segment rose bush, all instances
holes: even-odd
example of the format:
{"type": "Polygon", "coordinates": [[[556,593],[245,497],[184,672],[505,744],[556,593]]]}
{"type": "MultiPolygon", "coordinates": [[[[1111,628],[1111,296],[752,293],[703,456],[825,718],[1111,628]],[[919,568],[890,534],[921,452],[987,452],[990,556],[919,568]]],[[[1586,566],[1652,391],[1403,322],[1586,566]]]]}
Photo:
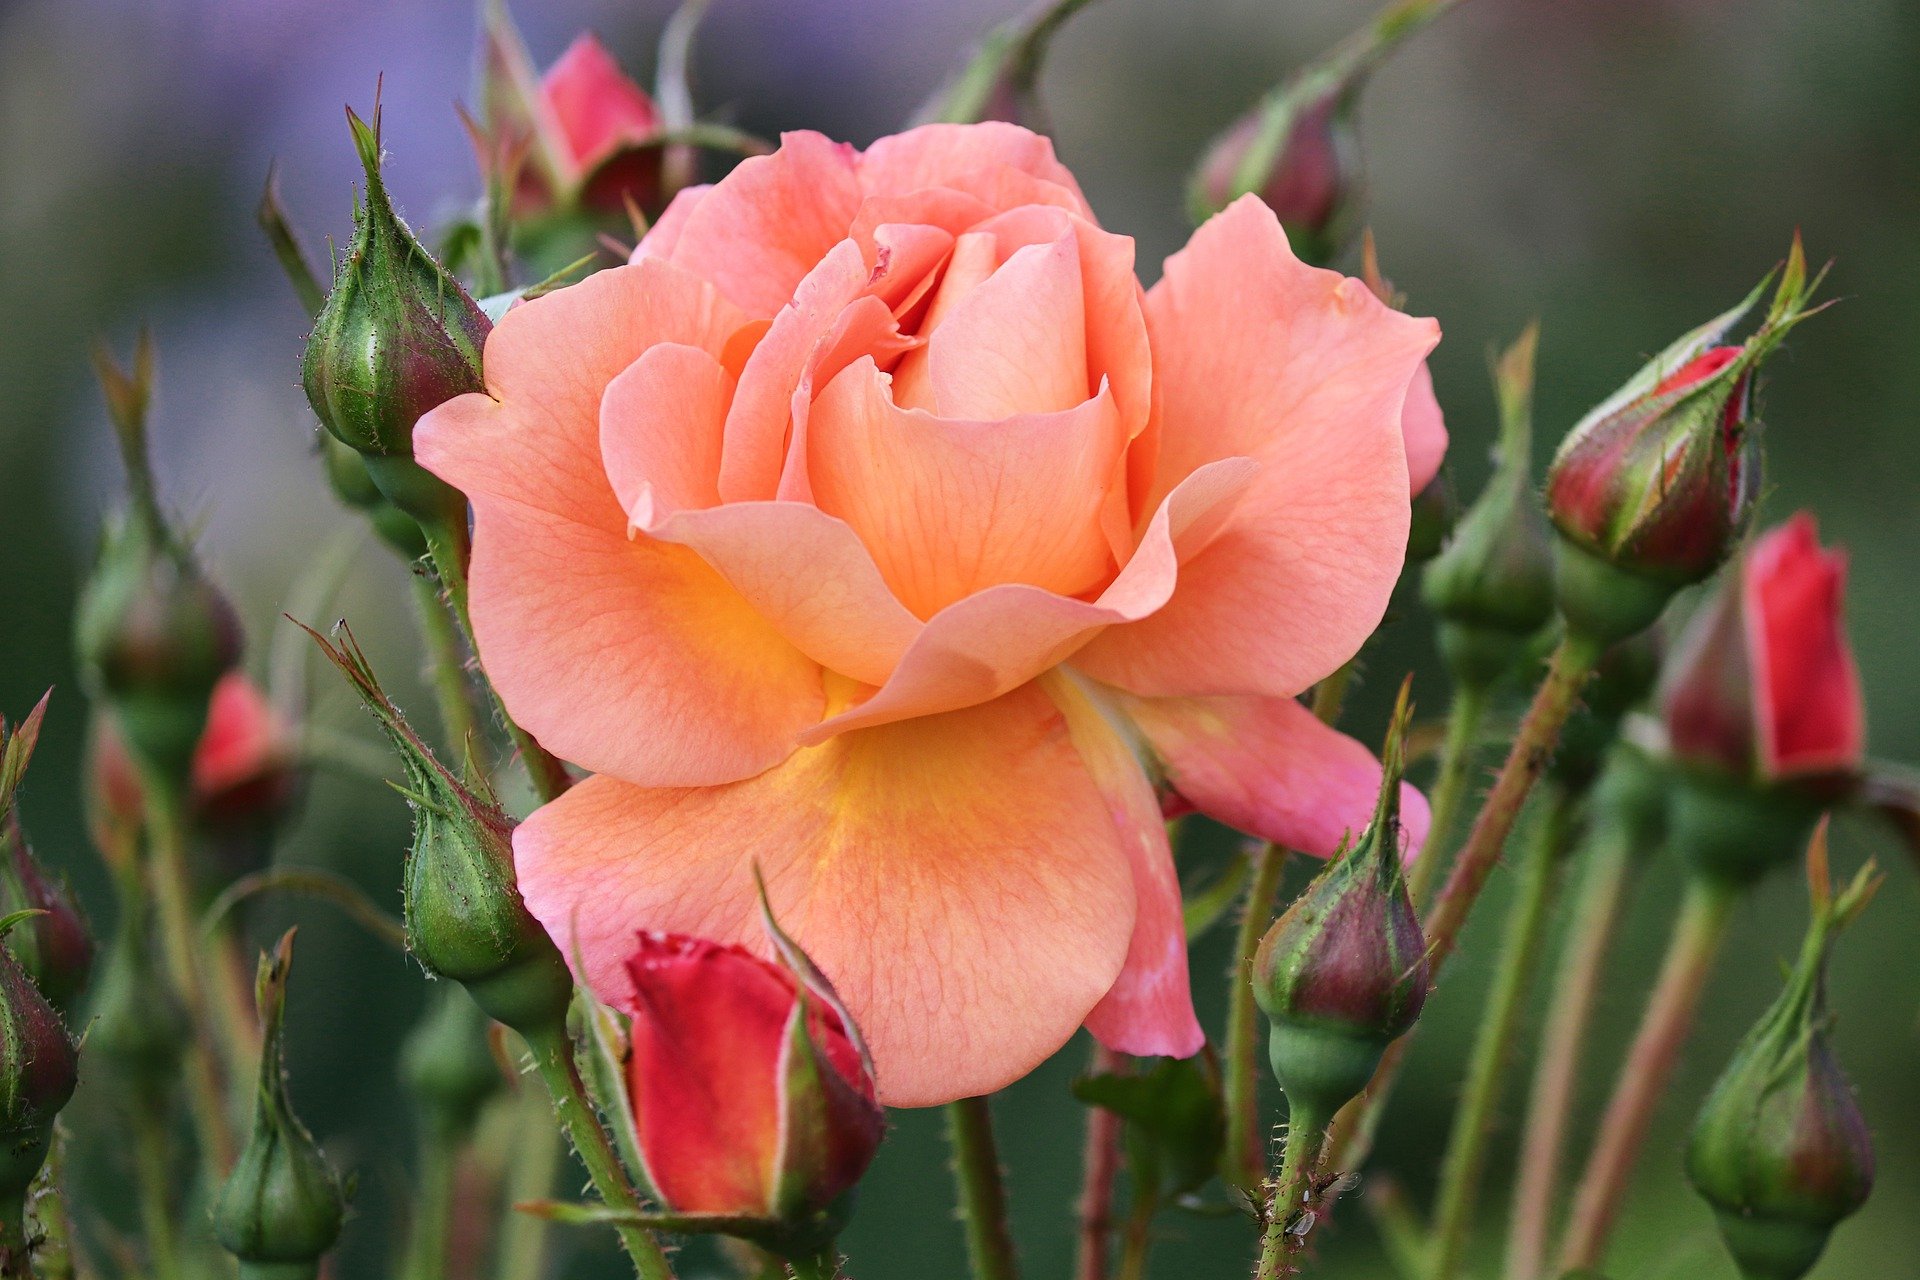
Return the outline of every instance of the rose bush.
{"type": "MultiPolygon", "coordinates": [[[[1271,211],[1250,196],[1207,223],[1143,293],[1130,239],[1103,230],[1045,139],[1008,124],[923,127],[857,151],[808,132],[675,199],[626,265],[512,309],[487,339],[486,392],[451,400],[419,423],[417,457],[472,499],[472,613],[481,660],[510,710],[549,750],[595,773],[518,829],[514,855],[525,900],[609,1003],[623,1004],[635,930],[674,932],[761,948],[752,864],[762,867],[773,911],[837,986],[872,1044],[883,1102],[925,1105],[1000,1088],[1058,1049],[1080,1024],[1126,1053],[1191,1055],[1203,1042],[1190,1002],[1178,886],[1161,816],[1162,798],[1323,856],[1371,812],[1381,772],[1368,750],[1316,721],[1294,697],[1348,660],[1379,622],[1403,563],[1410,497],[1438,463],[1440,419],[1421,369],[1438,327],[1388,309],[1360,282],[1298,263],[1271,211]]],[[[1424,833],[1424,803],[1408,795],[1410,839],[1424,833]]]]}

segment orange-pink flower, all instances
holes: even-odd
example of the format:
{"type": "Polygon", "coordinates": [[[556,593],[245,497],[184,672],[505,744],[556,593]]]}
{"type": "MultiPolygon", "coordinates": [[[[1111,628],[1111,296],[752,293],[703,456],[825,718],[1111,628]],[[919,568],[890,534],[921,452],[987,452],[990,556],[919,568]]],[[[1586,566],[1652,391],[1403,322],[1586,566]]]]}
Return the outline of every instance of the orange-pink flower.
{"type": "Polygon", "coordinates": [[[421,420],[417,456],[474,502],[473,613],[482,661],[515,717],[552,751],[598,774],[531,816],[514,838],[521,892],[596,988],[618,993],[636,929],[682,933],[762,949],[752,867],[762,867],[773,912],[835,983],[873,1046],[881,1099],[897,1106],[935,1103],[1004,1086],[1060,1047],[1081,1024],[1123,1052],[1190,1055],[1204,1039],[1191,1009],[1179,896],[1155,780],[1185,803],[1321,855],[1370,815],[1380,770],[1368,750],[1316,721],[1294,697],[1347,661],[1378,623],[1401,567],[1410,511],[1402,407],[1438,327],[1388,310],[1360,282],[1298,263],[1270,210],[1248,197],[1206,224],[1143,294],[1130,240],[1103,230],[1045,138],[1001,123],[920,128],[859,151],[807,132],[674,201],[629,264],[515,308],[495,329],[484,353],[488,393],[455,399],[421,420]]]}

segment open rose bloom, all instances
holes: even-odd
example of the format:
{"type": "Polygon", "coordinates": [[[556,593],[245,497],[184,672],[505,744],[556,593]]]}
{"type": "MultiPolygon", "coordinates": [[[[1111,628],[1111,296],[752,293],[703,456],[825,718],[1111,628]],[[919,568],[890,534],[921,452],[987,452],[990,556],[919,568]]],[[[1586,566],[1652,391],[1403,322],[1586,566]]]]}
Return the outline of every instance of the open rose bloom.
{"type": "MultiPolygon", "coordinates": [[[[1345,663],[1378,624],[1401,568],[1409,520],[1409,454],[1437,464],[1430,392],[1402,419],[1438,327],[1388,309],[1360,282],[1298,263],[1269,209],[1246,197],[1206,224],[1143,293],[1130,239],[1104,230],[1045,139],[1010,125],[928,126],[858,150],[806,133],[675,200],[626,265],[512,309],[485,346],[486,392],[448,402],[419,423],[418,458],[473,501],[472,613],[482,662],[513,715],[552,752],[595,773],[516,831],[516,864],[524,899],[609,1004],[631,999],[625,965],[637,929],[764,948],[752,869],[760,865],[774,913],[833,981],[872,1045],[881,1101],[918,1106],[991,1091],[1028,1072],[1082,1026],[1125,1053],[1191,1055],[1203,1044],[1190,1001],[1179,891],[1161,814],[1163,798],[1323,857],[1368,819],[1381,773],[1370,752],[1315,720],[1294,697],[1345,663]]],[[[1425,805],[1408,795],[1410,839],[1424,834],[1425,805]]]]}

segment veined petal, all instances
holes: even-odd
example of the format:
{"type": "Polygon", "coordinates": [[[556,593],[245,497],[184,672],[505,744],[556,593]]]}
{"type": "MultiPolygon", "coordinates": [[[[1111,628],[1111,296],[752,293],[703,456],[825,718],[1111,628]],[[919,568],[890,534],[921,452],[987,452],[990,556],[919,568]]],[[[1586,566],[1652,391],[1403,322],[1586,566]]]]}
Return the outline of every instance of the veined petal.
{"type": "Polygon", "coordinates": [[[874,1051],[881,1100],[892,1105],[930,1105],[1003,1087],[1058,1049],[1115,983],[1134,929],[1136,891],[1106,800],[1083,764],[1061,715],[1041,691],[1029,687],[985,706],[842,736],[739,784],[686,790],[637,788],[609,778],[591,778],[530,817],[514,834],[518,878],[527,903],[610,1004],[625,996],[621,966],[636,929],[658,929],[740,944],[766,954],[751,872],[758,862],[774,915],[837,988],[874,1051]]]}

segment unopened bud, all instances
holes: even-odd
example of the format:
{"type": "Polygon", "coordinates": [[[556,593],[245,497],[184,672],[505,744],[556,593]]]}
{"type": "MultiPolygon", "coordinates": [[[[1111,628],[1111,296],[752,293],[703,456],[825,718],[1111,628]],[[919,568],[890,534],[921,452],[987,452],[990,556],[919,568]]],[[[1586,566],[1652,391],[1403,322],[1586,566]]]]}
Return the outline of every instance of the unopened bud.
{"type": "Polygon", "coordinates": [[[356,216],[356,227],[325,305],[308,340],[302,371],[306,395],[325,429],[362,455],[372,480],[394,505],[421,522],[448,520],[462,505],[458,494],[413,461],[413,428],[422,414],[463,393],[482,390],[481,358],[490,323],[456,279],[438,264],[396,214],[381,177],[378,109],[371,127],[349,110],[349,122],[366,177],[364,201],[356,216]]]}
{"type": "Polygon", "coordinates": [[[1870,1136],[1850,1084],[1831,1051],[1825,987],[1828,958],[1837,933],[1863,908],[1878,882],[1870,866],[1835,900],[1826,882],[1825,833],[1821,830],[1809,858],[1814,890],[1814,919],[1784,991],[1740,1045],[1697,1117],[1687,1152],[1687,1177],[1713,1208],[1727,1247],[1747,1280],[1799,1280],[1818,1260],[1834,1227],[1865,1204],[1874,1179],[1874,1158],[1870,1136]]]}
{"type": "Polygon", "coordinates": [[[1365,69],[1332,59],[1308,69],[1276,90],[1211,143],[1189,186],[1188,209],[1195,222],[1206,220],[1244,194],[1257,194],[1279,217],[1295,255],[1311,265],[1325,265],[1339,255],[1356,229],[1362,170],[1354,118],[1365,69]]]}
{"type": "Polygon", "coordinates": [[[1367,1085],[1390,1043],[1414,1025],[1429,986],[1424,937],[1404,884],[1399,807],[1409,706],[1404,688],[1382,755],[1383,785],[1371,824],[1346,845],[1263,938],[1252,963],[1254,997],[1270,1020],[1270,1058],[1295,1122],[1322,1126],[1367,1085]]]}
{"type": "Polygon", "coordinates": [[[1766,318],[1751,336],[1736,346],[1722,342],[1728,331],[1758,302],[1767,281],[1734,308],[1679,339],[1582,420],[1563,442],[1548,473],[1546,505],[1561,538],[1558,548],[1558,602],[1571,627],[1600,643],[1623,638],[1650,625],[1677,589],[1705,578],[1725,559],[1746,527],[1758,489],[1761,462],[1752,393],[1752,376],[1793,326],[1818,309],[1808,305],[1820,278],[1808,279],[1803,251],[1796,238],[1766,318]]]}
{"type": "Polygon", "coordinates": [[[1534,636],[1553,614],[1551,536],[1531,478],[1532,390],[1537,327],[1531,326],[1496,363],[1495,378],[1502,424],[1494,471],[1482,493],[1463,516],[1444,550],[1422,572],[1422,595],[1439,618],[1439,646],[1454,678],[1465,687],[1483,690],[1521,663],[1534,636]]]}
{"type": "Polygon", "coordinates": [[[291,1108],[287,1094],[283,1039],[285,991],[294,934],[289,930],[272,953],[261,956],[256,987],[263,1037],[251,1135],[217,1194],[212,1210],[215,1234],[223,1248],[238,1260],[241,1280],[309,1280],[318,1275],[320,1261],[333,1246],[344,1224],[345,1200],[339,1180],[315,1140],[291,1108]]]}
{"type": "MultiPolygon", "coordinates": [[[[77,1051],[58,1013],[13,956],[11,944],[0,946],[0,1205],[18,1205],[45,1160],[57,1115],[70,1099],[77,1081],[77,1051]]],[[[0,937],[22,923],[27,913],[16,913],[0,920],[0,937]]]]}
{"type": "Polygon", "coordinates": [[[435,984],[427,1012],[402,1044],[401,1073],[408,1090],[420,1102],[429,1129],[454,1142],[470,1132],[483,1105],[502,1088],[502,1074],[489,1046],[491,1021],[464,990],[450,983],[435,984]]]}
{"type": "Polygon", "coordinates": [[[527,909],[516,886],[511,847],[512,822],[495,801],[483,777],[458,778],[437,759],[382,690],[366,658],[343,623],[334,630],[334,642],[309,631],[376,716],[401,760],[414,819],[413,845],[405,871],[405,915],[409,950],[431,974],[461,982],[487,1015],[517,1031],[546,1031],[563,1024],[573,992],[571,974],[551,939],[527,909]]]}
{"type": "Polygon", "coordinates": [[[94,945],[85,921],[67,885],[55,880],[34,856],[18,812],[18,788],[35,749],[49,694],[13,729],[0,716],[0,914],[23,917],[5,943],[34,983],[57,1009],[67,1009],[86,984],[94,960],[94,945]]]}

